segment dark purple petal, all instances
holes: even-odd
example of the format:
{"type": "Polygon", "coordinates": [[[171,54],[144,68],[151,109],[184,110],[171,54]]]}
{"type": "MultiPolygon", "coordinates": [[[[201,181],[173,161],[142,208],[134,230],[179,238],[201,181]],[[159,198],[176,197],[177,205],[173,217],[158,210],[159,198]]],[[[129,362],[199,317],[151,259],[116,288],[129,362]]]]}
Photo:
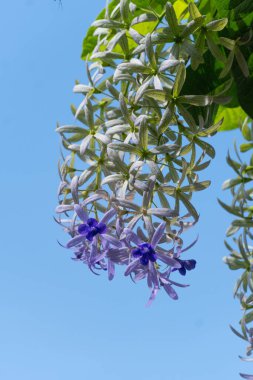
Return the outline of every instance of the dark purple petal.
{"type": "Polygon", "coordinates": [[[92,242],[94,237],[97,235],[97,231],[95,230],[91,230],[87,233],[86,238],[86,239],[90,241],[91,242],[92,242]]]}
{"type": "Polygon", "coordinates": [[[141,258],[140,256],[140,260],[141,264],[145,266],[146,265],[148,265],[149,259],[148,255],[146,252],[145,254],[142,254],[141,258]]]}
{"type": "Polygon", "coordinates": [[[98,221],[94,218],[90,218],[86,220],[88,221],[86,222],[89,227],[96,227],[98,225],[98,221]]]}
{"type": "Polygon", "coordinates": [[[157,258],[157,255],[155,253],[151,252],[149,252],[148,255],[149,259],[151,262],[155,262],[157,258]]]}
{"type": "Polygon", "coordinates": [[[186,269],[183,265],[182,267],[178,269],[179,273],[184,276],[186,275],[186,269]]]}
{"type": "Polygon", "coordinates": [[[189,271],[195,268],[196,266],[196,260],[192,259],[190,260],[184,260],[184,268],[185,266],[186,270],[190,270],[189,271]]]}
{"type": "Polygon", "coordinates": [[[132,253],[133,257],[137,258],[138,257],[142,256],[142,252],[140,248],[137,248],[133,249],[131,253],[132,253]]]}
{"type": "Polygon", "coordinates": [[[89,226],[86,224],[81,224],[78,226],[78,230],[79,234],[84,235],[88,233],[89,231],[89,226]]]}
{"type": "Polygon", "coordinates": [[[101,222],[96,226],[97,233],[98,232],[100,234],[102,234],[106,232],[107,228],[106,224],[101,222]]]}

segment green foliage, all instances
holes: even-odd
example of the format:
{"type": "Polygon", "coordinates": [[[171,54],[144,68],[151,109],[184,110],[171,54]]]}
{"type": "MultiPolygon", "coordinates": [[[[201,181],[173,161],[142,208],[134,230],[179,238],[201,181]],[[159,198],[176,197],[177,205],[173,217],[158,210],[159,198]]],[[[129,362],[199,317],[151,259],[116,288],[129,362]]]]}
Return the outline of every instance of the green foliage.
{"type": "MultiPolygon", "coordinates": [[[[225,181],[223,185],[223,189],[230,189],[232,197],[231,206],[219,201],[220,205],[228,212],[236,218],[231,223],[227,231],[227,237],[233,236],[233,241],[236,248],[232,248],[228,242],[225,242],[226,248],[230,251],[230,255],[224,258],[225,262],[231,270],[243,270],[235,286],[234,295],[239,299],[243,313],[243,317],[240,322],[241,334],[232,327],[232,331],[241,338],[249,342],[247,349],[247,355],[250,355],[253,349],[252,338],[252,326],[250,325],[253,320],[253,312],[248,310],[253,308],[253,270],[252,266],[253,258],[252,243],[253,209],[252,205],[253,193],[252,183],[253,179],[253,169],[252,164],[253,158],[253,154],[247,154],[247,162],[242,161],[235,146],[237,161],[231,159],[230,155],[227,156],[227,164],[236,172],[236,177],[225,181]]],[[[253,123],[246,117],[240,126],[243,137],[246,141],[239,146],[242,153],[253,151],[253,123]]],[[[230,112],[234,109],[229,109],[230,112]]]]}
{"type": "MultiPolygon", "coordinates": [[[[176,38],[180,38],[180,31],[177,26],[173,27],[173,18],[183,19],[190,15],[198,30],[196,42],[196,49],[190,46],[187,47],[191,55],[191,65],[187,67],[187,77],[182,90],[182,94],[194,93],[199,95],[214,94],[227,82],[229,77],[234,79],[226,93],[227,101],[227,106],[213,106],[212,113],[217,114],[216,121],[220,115],[224,116],[224,126],[219,130],[227,131],[238,127],[241,120],[245,113],[253,118],[253,61],[251,32],[253,20],[253,2],[249,0],[200,0],[198,9],[192,1],[189,5],[189,12],[187,16],[188,5],[185,0],[172,1],[173,7],[171,17],[168,6],[166,9],[166,1],[148,0],[133,0],[132,10],[128,14],[127,22],[122,26],[125,31],[125,46],[127,41],[129,50],[124,52],[122,35],[118,37],[121,42],[115,44],[110,57],[120,58],[125,56],[137,47],[137,42],[131,39],[130,27],[142,36],[155,31],[158,27],[158,34],[161,18],[165,15],[168,19],[172,34],[178,34],[176,38]],[[214,14],[218,16],[219,20],[213,21],[214,14]],[[202,13],[206,15],[202,20],[202,13]]],[[[92,25],[88,31],[83,43],[82,59],[86,59],[91,56],[94,49],[98,42],[98,38],[94,33],[97,29],[92,25]]],[[[119,0],[114,0],[109,3],[108,10],[103,10],[99,15],[97,20],[107,19],[109,14],[114,10],[112,22],[117,23],[120,19],[119,0]]],[[[120,25],[115,25],[116,29],[112,28],[106,37],[109,42],[117,37],[120,25]]],[[[196,122],[198,115],[193,107],[188,108],[196,122]]],[[[170,41],[170,36],[160,35],[160,39],[170,41]]],[[[104,51],[105,45],[101,42],[100,50],[104,51]]],[[[190,30],[190,34],[194,29],[194,25],[190,30]]]]}
{"type": "Polygon", "coordinates": [[[222,117],[224,121],[219,130],[222,131],[227,131],[238,128],[241,126],[246,116],[245,112],[243,111],[241,107],[227,108],[229,107],[223,106],[219,106],[215,121],[219,121],[222,117]]]}

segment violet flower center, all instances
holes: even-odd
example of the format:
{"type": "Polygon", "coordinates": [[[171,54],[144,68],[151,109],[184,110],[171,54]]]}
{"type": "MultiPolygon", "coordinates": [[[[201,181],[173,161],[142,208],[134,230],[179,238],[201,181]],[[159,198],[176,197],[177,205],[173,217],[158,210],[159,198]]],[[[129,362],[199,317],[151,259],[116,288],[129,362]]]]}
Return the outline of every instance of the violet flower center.
{"type": "Polygon", "coordinates": [[[95,218],[88,218],[86,222],[78,226],[78,231],[80,235],[84,235],[85,236],[87,240],[92,241],[93,239],[96,235],[105,233],[107,229],[107,227],[105,223],[98,222],[95,218]]]}
{"type": "Polygon", "coordinates": [[[148,243],[143,243],[138,245],[138,248],[133,249],[131,253],[132,253],[133,257],[138,258],[140,258],[140,263],[145,266],[148,265],[149,261],[154,262],[156,262],[157,256],[155,251],[152,245],[148,243]]]}

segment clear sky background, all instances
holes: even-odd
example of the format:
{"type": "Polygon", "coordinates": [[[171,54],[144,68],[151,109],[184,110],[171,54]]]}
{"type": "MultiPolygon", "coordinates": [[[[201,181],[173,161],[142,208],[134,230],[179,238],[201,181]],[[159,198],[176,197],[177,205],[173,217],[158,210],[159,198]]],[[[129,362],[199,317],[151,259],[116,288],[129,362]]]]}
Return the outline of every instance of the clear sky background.
{"type": "Polygon", "coordinates": [[[234,138],[238,138],[238,132],[222,133],[212,139],[217,151],[217,156],[210,169],[206,170],[206,179],[213,179],[211,188],[195,195],[195,200],[201,215],[200,223],[185,236],[189,242],[199,233],[199,242],[190,252],[189,258],[196,258],[198,264],[196,270],[188,274],[185,280],[191,284],[190,288],[179,290],[180,299],[174,302],[161,291],[151,309],[143,307],[150,293],[142,283],[135,285],[128,279],[117,276],[111,284],[105,276],[95,277],[82,264],[71,261],[70,252],[58,246],[56,239],[64,240],[65,236],[53,219],[58,184],[57,163],[59,156],[59,139],[54,131],[57,121],[64,124],[74,123],[68,105],[79,100],[71,93],[75,78],[85,82],[84,64],[80,58],[82,39],[87,28],[104,5],[104,0],[63,0],[63,9],[54,0],[1,0],[0,27],[0,78],[1,184],[1,252],[0,275],[1,302],[0,323],[0,378],[4,380],[136,380],[206,380],[239,379],[238,372],[251,373],[251,365],[240,362],[237,354],[244,354],[245,345],[229,330],[228,323],[236,324],[240,316],[239,306],[231,295],[237,273],[231,273],[221,261],[226,251],[223,244],[224,234],[230,218],[217,204],[216,196],[226,200],[227,195],[221,192],[221,183],[232,174],[225,163],[225,155],[234,138]]]}

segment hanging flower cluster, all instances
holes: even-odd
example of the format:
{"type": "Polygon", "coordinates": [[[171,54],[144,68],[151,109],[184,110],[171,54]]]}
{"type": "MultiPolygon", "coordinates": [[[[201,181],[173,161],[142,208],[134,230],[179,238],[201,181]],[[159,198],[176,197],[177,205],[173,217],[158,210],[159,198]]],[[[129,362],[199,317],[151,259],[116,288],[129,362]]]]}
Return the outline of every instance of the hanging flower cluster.
{"type": "MultiPolygon", "coordinates": [[[[223,185],[223,189],[230,189],[233,199],[230,206],[219,200],[221,206],[235,217],[228,229],[226,235],[233,238],[234,248],[225,240],[225,245],[230,252],[229,256],[224,258],[225,262],[231,270],[241,270],[242,272],[236,284],[234,291],[234,295],[240,302],[243,312],[243,316],[240,322],[240,333],[231,326],[232,331],[239,337],[248,343],[246,353],[248,357],[252,355],[253,349],[253,328],[252,324],[253,320],[253,202],[253,191],[252,187],[253,175],[253,155],[249,153],[253,150],[253,122],[246,118],[241,127],[242,135],[246,142],[240,145],[240,152],[249,152],[248,163],[243,162],[235,146],[237,160],[232,159],[228,153],[227,162],[236,174],[235,178],[225,181],[223,185]]],[[[252,380],[253,376],[240,374],[243,378],[252,380]]],[[[242,359],[248,361],[253,359],[242,359]]]]}
{"type": "Polygon", "coordinates": [[[125,275],[136,281],[145,279],[152,290],[149,303],[153,301],[159,289],[164,289],[172,299],[177,299],[176,286],[185,287],[172,278],[195,268],[196,261],[183,255],[195,242],[184,249],[182,234],[197,222],[199,215],[191,201],[193,192],[203,190],[209,186],[210,180],[199,180],[199,173],[208,166],[215,153],[213,147],[204,140],[217,131],[222,122],[214,123],[212,113],[217,105],[225,100],[223,94],[189,94],[185,85],[188,67],[196,68],[205,61],[205,54],[209,49],[217,54],[211,35],[216,35],[226,24],[226,19],[207,22],[194,3],[186,4],[180,12],[170,3],[163,3],[162,10],[158,15],[155,9],[142,9],[129,0],[123,0],[110,3],[102,18],[93,23],[93,40],[96,44],[87,64],[88,85],[77,83],[73,91],[84,96],[78,108],[72,107],[72,111],[79,124],[59,126],[57,130],[61,137],[63,146],[69,153],[59,165],[60,182],[58,214],[66,214],[57,219],[71,238],[65,247],[73,250],[75,259],[84,263],[96,274],[99,270],[107,270],[110,281],[114,277],[116,265],[125,266],[125,275]]]}

